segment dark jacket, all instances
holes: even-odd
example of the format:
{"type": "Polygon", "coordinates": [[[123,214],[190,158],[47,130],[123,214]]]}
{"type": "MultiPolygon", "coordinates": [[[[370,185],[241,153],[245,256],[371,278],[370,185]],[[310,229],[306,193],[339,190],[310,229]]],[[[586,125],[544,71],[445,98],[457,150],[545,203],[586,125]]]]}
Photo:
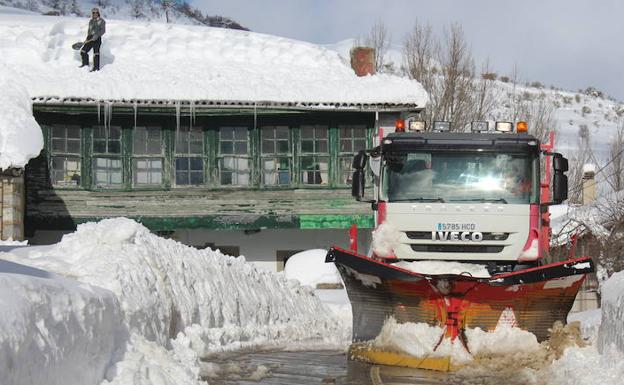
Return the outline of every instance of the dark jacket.
{"type": "Polygon", "coordinates": [[[91,40],[96,40],[100,38],[105,32],[105,20],[101,18],[96,18],[98,19],[91,19],[89,22],[88,32],[88,36],[91,36],[91,40]]]}

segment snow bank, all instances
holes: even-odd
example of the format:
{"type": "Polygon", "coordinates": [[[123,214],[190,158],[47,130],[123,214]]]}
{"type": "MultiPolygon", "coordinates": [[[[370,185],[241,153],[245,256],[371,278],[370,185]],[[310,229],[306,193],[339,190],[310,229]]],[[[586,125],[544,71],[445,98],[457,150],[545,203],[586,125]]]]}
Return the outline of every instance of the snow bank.
{"type": "Polygon", "coordinates": [[[601,291],[602,295],[601,299],[602,319],[598,334],[597,347],[602,354],[612,346],[624,354],[624,272],[619,272],[611,276],[601,287],[601,291]]]}
{"type": "Polygon", "coordinates": [[[325,259],[327,254],[327,250],[321,249],[312,249],[293,254],[287,261],[284,270],[285,279],[297,279],[301,285],[310,286],[314,288],[320,283],[338,284],[342,283],[340,275],[334,263],[325,263],[325,259]]]}
{"type": "Polygon", "coordinates": [[[223,350],[266,345],[288,345],[294,341],[315,341],[320,344],[344,346],[349,337],[347,328],[336,323],[321,302],[307,291],[280,276],[246,263],[244,258],[233,258],[211,250],[199,250],[151,234],[148,229],[134,221],[123,218],[116,218],[80,225],[75,233],[64,236],[61,242],[46,252],[34,251],[22,262],[72,277],[80,281],[111,290],[119,298],[128,330],[169,348],[171,339],[177,337],[179,333],[190,333],[195,339],[194,349],[200,354],[223,350]]]}
{"type": "Polygon", "coordinates": [[[112,292],[39,270],[0,259],[0,308],[2,312],[0,318],[0,381],[3,385],[22,384],[76,385],[99,384],[105,376],[105,372],[125,341],[126,332],[122,320],[121,309],[116,297],[112,292]]]}

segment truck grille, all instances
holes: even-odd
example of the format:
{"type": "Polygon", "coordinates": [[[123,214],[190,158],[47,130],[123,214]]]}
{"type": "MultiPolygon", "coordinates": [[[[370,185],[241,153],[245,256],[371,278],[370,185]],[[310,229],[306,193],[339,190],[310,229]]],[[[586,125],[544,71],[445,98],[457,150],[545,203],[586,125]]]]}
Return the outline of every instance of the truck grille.
{"type": "MultiPolygon", "coordinates": [[[[415,240],[431,240],[432,234],[431,236],[431,231],[409,231],[405,232],[406,236],[410,239],[415,240]]],[[[510,233],[483,232],[483,241],[503,241],[508,239],[510,233]]]]}
{"type": "Polygon", "coordinates": [[[426,252],[449,253],[499,253],[503,250],[504,246],[478,245],[443,245],[433,244],[429,245],[412,244],[411,247],[413,251],[418,252],[426,252]]]}

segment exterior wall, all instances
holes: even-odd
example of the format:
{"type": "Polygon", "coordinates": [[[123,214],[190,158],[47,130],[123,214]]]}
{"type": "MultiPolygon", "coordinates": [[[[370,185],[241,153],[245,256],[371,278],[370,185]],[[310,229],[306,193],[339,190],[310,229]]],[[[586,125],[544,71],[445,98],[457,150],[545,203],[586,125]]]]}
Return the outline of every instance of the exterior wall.
{"type": "Polygon", "coordinates": [[[356,222],[360,227],[372,226],[372,214],[369,207],[355,201],[350,195],[351,160],[357,151],[371,146],[376,114],[369,112],[266,112],[255,117],[247,111],[231,111],[225,116],[213,111],[194,111],[193,135],[187,136],[190,116],[182,116],[179,126],[174,107],[155,110],[121,108],[105,112],[107,126],[94,108],[58,107],[52,110],[35,105],[35,117],[44,130],[45,150],[28,164],[26,230],[30,237],[42,230],[73,230],[77,224],[109,217],[125,216],[135,219],[154,231],[174,231],[178,229],[249,230],[277,228],[307,229],[312,228],[344,229],[356,222]],[[193,172],[199,181],[190,184],[187,171],[191,169],[185,161],[196,160],[202,165],[193,172]],[[157,140],[141,134],[147,128],[156,129],[157,140]],[[138,165],[155,159],[158,167],[146,169],[138,165]],[[232,137],[224,135],[228,129],[243,130],[232,137]],[[148,175],[150,182],[139,181],[148,175]],[[237,149],[244,142],[242,153],[237,149]],[[244,132],[242,139],[237,135],[244,132]]]}
{"type": "Polygon", "coordinates": [[[14,176],[0,174],[0,239],[3,240],[11,239],[16,240],[23,240],[24,236],[24,217],[25,205],[24,182],[24,175],[14,176]]]}
{"type": "MultiPolygon", "coordinates": [[[[240,231],[179,230],[174,233],[173,238],[185,244],[201,247],[207,243],[214,244],[215,249],[221,246],[238,246],[241,254],[246,260],[270,271],[282,271],[284,258],[277,255],[277,251],[290,251],[294,252],[311,249],[328,249],[333,245],[347,249],[349,244],[348,229],[340,229],[304,230],[288,229],[270,229],[252,233],[240,231]]],[[[358,249],[360,253],[366,254],[371,238],[371,229],[361,229],[358,233],[358,249]]]]}

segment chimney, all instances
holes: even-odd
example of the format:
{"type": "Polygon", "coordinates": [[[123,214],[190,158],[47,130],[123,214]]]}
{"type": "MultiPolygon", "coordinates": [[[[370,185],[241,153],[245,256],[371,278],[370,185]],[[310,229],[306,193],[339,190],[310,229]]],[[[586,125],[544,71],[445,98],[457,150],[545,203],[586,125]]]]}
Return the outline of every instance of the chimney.
{"type": "Polygon", "coordinates": [[[595,168],[594,164],[585,164],[583,167],[582,190],[582,204],[586,205],[595,200],[596,196],[595,168]]]}
{"type": "Polygon", "coordinates": [[[353,47],[350,52],[351,66],[355,72],[357,76],[362,76],[371,75],[375,73],[375,49],[368,47],[353,47]]]}

